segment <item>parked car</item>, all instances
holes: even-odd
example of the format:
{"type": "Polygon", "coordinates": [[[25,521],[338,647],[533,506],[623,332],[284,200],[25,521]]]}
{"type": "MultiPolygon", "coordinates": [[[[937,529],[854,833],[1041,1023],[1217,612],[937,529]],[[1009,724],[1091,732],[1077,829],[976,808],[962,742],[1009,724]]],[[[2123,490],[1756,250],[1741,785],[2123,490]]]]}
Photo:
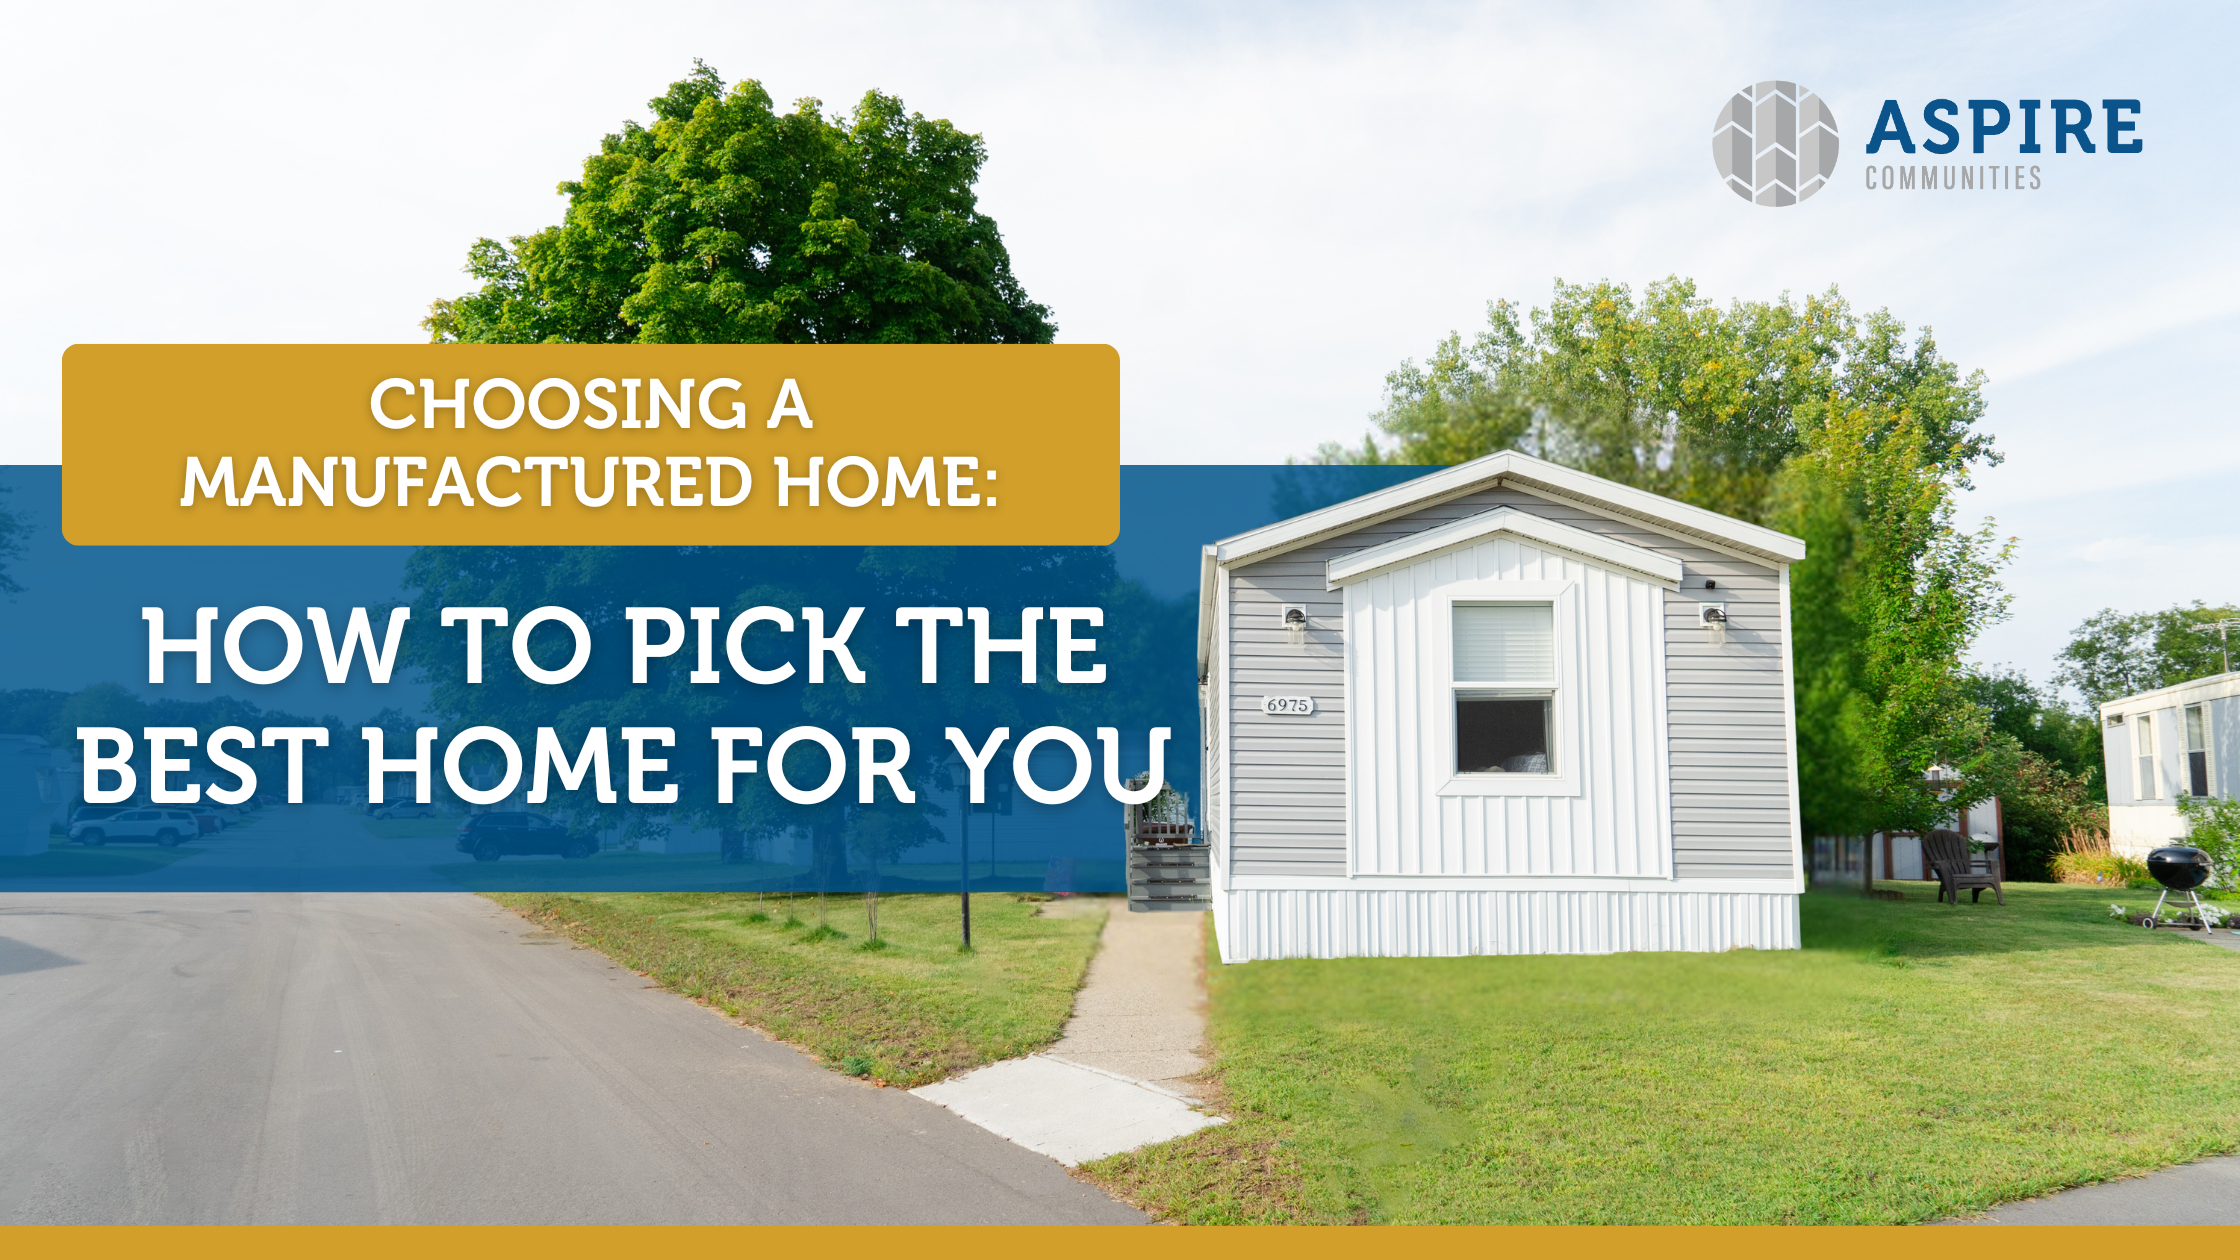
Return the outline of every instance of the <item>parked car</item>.
{"type": "Polygon", "coordinates": [[[187,810],[195,818],[200,834],[216,834],[224,830],[227,825],[226,820],[216,811],[206,807],[196,806],[187,810]]]}
{"type": "Polygon", "coordinates": [[[129,804],[82,805],[70,815],[69,824],[74,827],[77,823],[94,821],[109,818],[137,807],[129,804]]]}
{"type": "Polygon", "coordinates": [[[572,836],[563,824],[542,815],[510,812],[495,812],[468,816],[461,825],[456,846],[458,851],[471,854],[477,862],[493,862],[506,855],[555,855],[571,859],[587,858],[597,850],[596,842],[588,837],[572,836]]]}
{"type": "Polygon", "coordinates": [[[82,844],[98,847],[116,840],[149,840],[161,847],[174,847],[184,839],[201,834],[196,815],[182,808],[162,808],[132,808],[92,822],[75,823],[70,830],[70,838],[82,844]]]}
{"type": "Polygon", "coordinates": [[[397,802],[370,806],[367,811],[369,817],[378,820],[427,818],[436,816],[438,811],[434,805],[414,802],[397,802]]]}

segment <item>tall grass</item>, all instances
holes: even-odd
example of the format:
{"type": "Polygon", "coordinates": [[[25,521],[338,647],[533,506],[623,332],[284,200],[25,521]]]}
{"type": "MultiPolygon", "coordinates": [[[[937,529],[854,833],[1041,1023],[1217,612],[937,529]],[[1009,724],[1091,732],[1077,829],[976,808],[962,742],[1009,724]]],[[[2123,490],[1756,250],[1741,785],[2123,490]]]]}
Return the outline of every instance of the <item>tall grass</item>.
{"type": "Polygon", "coordinates": [[[2136,881],[2150,880],[2145,864],[2138,860],[2113,853],[2106,830],[2084,825],[2073,827],[2059,839],[2060,851],[2054,856],[2051,867],[2057,881],[2063,883],[2122,887],[2136,881]]]}

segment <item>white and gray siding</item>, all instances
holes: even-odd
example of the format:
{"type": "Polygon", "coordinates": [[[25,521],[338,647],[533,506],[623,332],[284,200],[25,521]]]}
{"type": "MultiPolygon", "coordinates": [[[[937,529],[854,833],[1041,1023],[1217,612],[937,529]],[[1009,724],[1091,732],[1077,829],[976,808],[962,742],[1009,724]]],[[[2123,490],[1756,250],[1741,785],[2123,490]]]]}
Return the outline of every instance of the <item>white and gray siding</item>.
{"type": "Polygon", "coordinates": [[[1343,593],[1327,589],[1329,560],[1497,507],[1510,507],[1621,540],[1680,560],[1685,572],[1681,590],[1663,592],[1673,875],[1681,879],[1770,880],[1795,877],[1780,570],[1625,519],[1508,487],[1484,490],[1224,573],[1228,671],[1216,651],[1209,694],[1226,697],[1226,731],[1211,730],[1208,737],[1227,740],[1228,768],[1208,757],[1207,818],[1225,814],[1230,830],[1221,841],[1230,876],[1347,876],[1344,614],[1343,593]],[[1313,697],[1312,717],[1265,717],[1260,703],[1269,695],[1313,697]],[[1723,602],[1729,619],[1725,643],[1715,644],[1699,622],[1698,605],[1723,602]],[[1303,606],[1310,624],[1302,644],[1280,626],[1286,604],[1303,606]]]}

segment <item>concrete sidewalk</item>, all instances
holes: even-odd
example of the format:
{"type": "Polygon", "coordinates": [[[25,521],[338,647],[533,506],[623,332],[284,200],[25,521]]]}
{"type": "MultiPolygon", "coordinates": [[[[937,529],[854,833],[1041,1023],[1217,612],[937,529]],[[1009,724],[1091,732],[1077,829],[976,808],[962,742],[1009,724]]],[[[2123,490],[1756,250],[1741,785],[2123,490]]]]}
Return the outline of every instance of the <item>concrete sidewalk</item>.
{"type": "Polygon", "coordinates": [[[2240,1225],[2240,1157],[2220,1157],[2158,1171],[2147,1175],[2080,1188],[1996,1207],[1982,1217],[1948,1223],[1963,1225],[2240,1225]]]}
{"type": "Polygon", "coordinates": [[[1200,1053],[1205,1035],[1204,912],[1132,912],[1115,907],[1061,1040],[1047,1052],[1049,1056],[1145,1082],[1186,1097],[1195,1097],[1187,1079],[1208,1066],[1200,1053]]]}
{"type": "Polygon", "coordinates": [[[1220,1121],[1195,1107],[1188,1078],[1204,1069],[1203,912],[1131,912],[1115,904],[1061,1040],[1047,1052],[996,1064],[912,1092],[994,1133],[1069,1166],[1184,1135],[1220,1121]]]}

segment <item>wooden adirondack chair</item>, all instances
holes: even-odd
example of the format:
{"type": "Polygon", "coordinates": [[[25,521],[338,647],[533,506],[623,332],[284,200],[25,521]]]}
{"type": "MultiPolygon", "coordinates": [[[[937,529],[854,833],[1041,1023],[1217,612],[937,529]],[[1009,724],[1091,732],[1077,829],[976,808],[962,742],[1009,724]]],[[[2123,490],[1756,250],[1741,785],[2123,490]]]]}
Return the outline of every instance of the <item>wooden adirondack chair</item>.
{"type": "Polygon", "coordinates": [[[1953,904],[1958,905],[1958,893],[1963,889],[1971,890],[1971,901],[1980,901],[1980,892],[1987,888],[1993,890],[1999,904],[2003,905],[2003,889],[1996,865],[1982,855],[1971,853],[1969,838],[1954,831],[1933,829],[1922,837],[1924,861],[1932,868],[1939,882],[1939,902],[1950,899],[1953,904]]]}

